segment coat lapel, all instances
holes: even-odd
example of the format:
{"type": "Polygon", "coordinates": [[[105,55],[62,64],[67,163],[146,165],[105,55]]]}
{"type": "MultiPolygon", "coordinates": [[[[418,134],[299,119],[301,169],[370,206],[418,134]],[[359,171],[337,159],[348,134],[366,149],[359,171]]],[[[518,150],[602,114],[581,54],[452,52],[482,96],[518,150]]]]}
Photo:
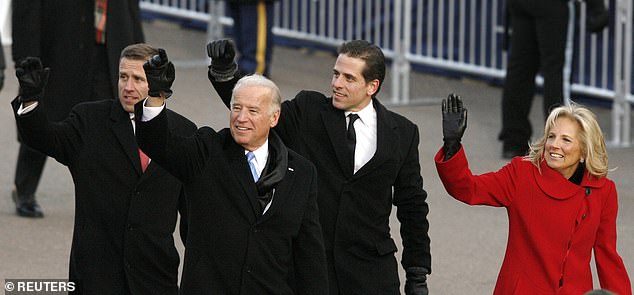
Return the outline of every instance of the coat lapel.
{"type": "Polygon", "coordinates": [[[244,153],[244,148],[237,144],[230,138],[224,150],[225,156],[228,160],[228,164],[234,176],[238,181],[244,193],[242,195],[246,198],[250,205],[251,209],[250,211],[251,215],[257,218],[260,214],[260,206],[256,198],[257,192],[256,187],[251,174],[244,153]]]}
{"type": "Polygon", "coordinates": [[[347,152],[345,147],[346,141],[346,126],[344,112],[341,110],[336,109],[330,104],[324,107],[321,112],[322,120],[337,158],[339,164],[343,174],[349,177],[352,175],[353,160],[347,152]]]}
{"type": "Polygon", "coordinates": [[[373,104],[377,114],[377,148],[374,156],[362,167],[354,174],[353,178],[359,178],[371,171],[374,171],[389,158],[394,156],[394,150],[396,149],[397,135],[397,131],[396,133],[397,126],[389,114],[386,108],[375,99],[373,99],[373,104]]]}
{"type": "Polygon", "coordinates": [[[128,113],[123,110],[116,99],[112,104],[110,118],[113,122],[112,126],[112,130],[121,146],[131,163],[134,167],[138,175],[143,174],[138,152],[138,146],[135,139],[131,120],[128,113]]]}

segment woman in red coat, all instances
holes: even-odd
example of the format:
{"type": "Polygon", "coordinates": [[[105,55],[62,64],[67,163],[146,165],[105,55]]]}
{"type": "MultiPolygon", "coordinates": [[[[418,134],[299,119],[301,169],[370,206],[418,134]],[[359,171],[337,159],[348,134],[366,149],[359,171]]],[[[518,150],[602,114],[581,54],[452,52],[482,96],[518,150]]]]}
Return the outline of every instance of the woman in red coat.
{"type": "Polygon", "coordinates": [[[608,158],[602,133],[593,113],[587,109],[576,105],[558,107],[551,112],[546,123],[543,138],[531,145],[529,156],[517,157],[497,172],[474,175],[470,171],[464,150],[459,143],[466,127],[467,114],[459,97],[452,94],[442,103],[444,146],[435,157],[437,171],[448,193],[458,200],[471,205],[484,205],[507,208],[509,218],[509,235],[506,253],[493,294],[568,294],[579,295],[593,289],[590,261],[593,249],[601,287],[621,295],[632,295],[632,290],[627,271],[616,249],[617,194],[614,182],[608,179],[608,158]]]}

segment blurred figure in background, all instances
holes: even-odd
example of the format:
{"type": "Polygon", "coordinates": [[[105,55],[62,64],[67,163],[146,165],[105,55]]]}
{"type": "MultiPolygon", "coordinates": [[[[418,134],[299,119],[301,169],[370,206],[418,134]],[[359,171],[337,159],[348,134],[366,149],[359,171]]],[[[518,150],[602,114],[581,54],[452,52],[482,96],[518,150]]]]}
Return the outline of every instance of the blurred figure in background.
{"type": "MultiPolygon", "coordinates": [[[[41,106],[51,121],[59,121],[65,118],[73,106],[80,102],[85,101],[116,98],[118,76],[119,56],[123,48],[128,45],[144,41],[141,23],[138,0],[14,0],[12,16],[13,38],[12,50],[13,60],[16,65],[26,57],[38,57],[44,66],[52,69],[41,106]]],[[[27,217],[43,217],[43,213],[36,200],[35,194],[46,160],[46,156],[20,143],[14,181],[15,187],[12,194],[18,216],[27,217]]]]}
{"type": "MultiPolygon", "coordinates": [[[[532,131],[529,115],[536,89],[535,78],[539,72],[543,77],[543,113],[546,118],[551,108],[561,105],[566,97],[570,95],[569,84],[571,70],[575,17],[575,1],[553,0],[507,0],[507,6],[510,16],[510,25],[512,30],[511,45],[502,97],[502,127],[498,137],[503,143],[502,157],[506,159],[526,155],[532,131]]],[[[587,0],[587,18],[586,29],[591,32],[601,32],[608,24],[608,13],[602,0],[587,0]]]]}
{"type": "Polygon", "coordinates": [[[270,77],[270,66],[272,58],[273,42],[272,30],[274,13],[273,8],[275,0],[227,0],[229,9],[232,17],[234,21],[233,32],[234,39],[240,55],[238,59],[238,67],[243,74],[246,75],[255,73],[270,77]]]}
{"type": "Polygon", "coordinates": [[[0,33],[0,91],[2,90],[4,83],[5,74],[4,74],[6,67],[6,62],[4,54],[4,50],[2,44],[2,38],[0,33]]]}

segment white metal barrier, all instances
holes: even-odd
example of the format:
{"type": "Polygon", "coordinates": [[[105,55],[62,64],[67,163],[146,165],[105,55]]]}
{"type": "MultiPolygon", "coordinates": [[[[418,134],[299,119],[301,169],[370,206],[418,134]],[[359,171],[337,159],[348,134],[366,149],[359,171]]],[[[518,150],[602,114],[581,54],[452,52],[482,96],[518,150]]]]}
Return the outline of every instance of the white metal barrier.
{"type": "MultiPolygon", "coordinates": [[[[2,37],[2,45],[9,45],[12,43],[11,28],[11,6],[12,0],[4,0],[0,2],[0,34],[2,37]]],[[[5,58],[11,58],[6,56],[5,56],[5,58]]]]}
{"type": "MultiPolygon", "coordinates": [[[[386,56],[392,60],[391,99],[392,104],[410,104],[422,99],[410,97],[409,88],[411,67],[426,67],[486,78],[504,79],[506,64],[506,53],[503,49],[504,27],[504,0],[280,0],[276,3],[273,33],[278,36],[335,47],[346,40],[364,39],[383,47],[386,56]]],[[[631,146],[631,105],[634,101],[631,84],[632,78],[632,0],[609,0],[614,22],[603,33],[591,35],[585,32],[585,6],[581,1],[577,49],[571,88],[574,93],[594,96],[613,100],[611,145],[624,147],[631,146]]],[[[222,26],[231,25],[233,21],[224,14],[224,0],[141,0],[141,9],[159,13],[208,22],[208,36],[209,40],[221,37],[223,33],[222,26]]]]}

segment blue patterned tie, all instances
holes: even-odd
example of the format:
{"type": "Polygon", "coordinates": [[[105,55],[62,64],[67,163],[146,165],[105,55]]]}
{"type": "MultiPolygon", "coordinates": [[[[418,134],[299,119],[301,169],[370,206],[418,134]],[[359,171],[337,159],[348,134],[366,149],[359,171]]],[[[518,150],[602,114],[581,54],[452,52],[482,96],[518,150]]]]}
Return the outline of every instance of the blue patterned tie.
{"type": "Polygon", "coordinates": [[[252,153],[254,152],[249,152],[245,155],[247,156],[247,160],[249,165],[254,182],[257,182],[259,178],[257,170],[253,162],[255,155],[252,153]]]}

